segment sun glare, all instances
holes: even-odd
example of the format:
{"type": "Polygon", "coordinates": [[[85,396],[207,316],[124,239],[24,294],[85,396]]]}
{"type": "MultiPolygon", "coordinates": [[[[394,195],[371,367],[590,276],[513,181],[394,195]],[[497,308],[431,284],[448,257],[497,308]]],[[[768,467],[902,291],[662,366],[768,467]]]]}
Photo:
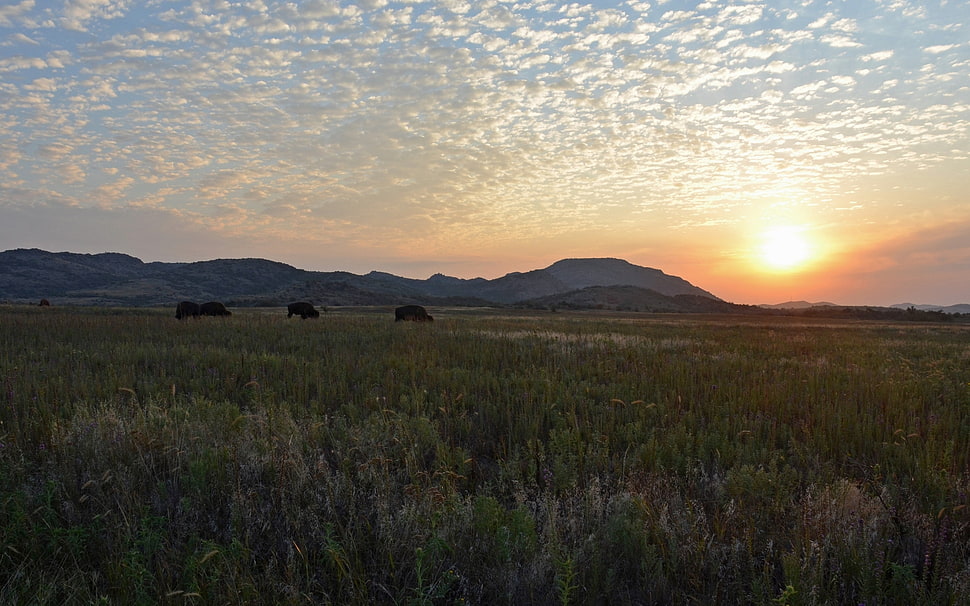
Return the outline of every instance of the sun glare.
{"type": "Polygon", "coordinates": [[[794,227],[776,227],[766,231],[763,235],[761,250],[761,259],[766,266],[777,271],[792,271],[804,265],[812,256],[812,250],[801,229],[794,227]]]}

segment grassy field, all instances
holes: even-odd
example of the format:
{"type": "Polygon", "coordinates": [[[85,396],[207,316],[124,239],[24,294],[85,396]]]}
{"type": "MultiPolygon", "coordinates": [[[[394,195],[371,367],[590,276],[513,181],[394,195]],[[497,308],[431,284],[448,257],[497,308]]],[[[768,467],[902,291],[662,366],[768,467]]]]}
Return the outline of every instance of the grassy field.
{"type": "Polygon", "coordinates": [[[508,317],[484,310],[434,310],[433,324],[395,323],[391,311],[337,309],[310,320],[288,319],[284,311],[236,310],[232,317],[176,322],[173,310],[0,307],[0,604],[788,604],[970,604],[970,326],[814,321],[805,319],[540,313],[508,317]]]}

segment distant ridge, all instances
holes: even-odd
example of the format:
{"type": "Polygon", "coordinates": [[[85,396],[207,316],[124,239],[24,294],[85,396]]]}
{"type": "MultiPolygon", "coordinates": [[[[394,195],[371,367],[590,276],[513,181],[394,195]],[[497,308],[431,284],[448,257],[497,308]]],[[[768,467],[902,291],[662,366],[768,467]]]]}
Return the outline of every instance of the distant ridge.
{"type": "Polygon", "coordinates": [[[957,313],[964,314],[970,314],[970,304],[958,304],[946,306],[926,304],[901,303],[890,306],[896,309],[914,309],[922,311],[936,311],[953,314],[957,313]]]}
{"type": "MultiPolygon", "coordinates": [[[[31,303],[46,298],[57,304],[148,306],[173,304],[181,300],[220,300],[236,306],[258,305],[277,306],[296,300],[309,300],[319,305],[390,305],[410,302],[445,305],[534,305],[528,302],[598,287],[600,296],[616,298],[608,289],[616,287],[632,288],[645,303],[658,297],[698,296],[701,301],[724,302],[711,293],[679,277],[614,258],[563,259],[545,268],[522,273],[514,272],[496,279],[462,279],[436,274],[425,280],[405,278],[375,270],[363,276],[347,272],[315,272],[264,259],[220,259],[187,263],[143,262],[135,257],[120,253],[85,254],[16,248],[0,253],[0,302],[31,303]]],[[[681,305],[667,301],[652,306],[676,311],[681,305]]],[[[638,309],[642,305],[629,302],[629,292],[622,298],[638,309]]],[[[602,306],[605,302],[590,301],[591,307],[602,306]]],[[[589,301],[589,291],[580,298],[589,301]]],[[[698,308],[696,301],[686,307],[698,308]]]]}
{"type": "MultiPolygon", "coordinates": [[[[928,312],[939,312],[951,314],[970,314],[970,304],[959,304],[946,306],[926,304],[900,303],[882,309],[906,310],[911,309],[928,312]]],[[[827,302],[790,301],[776,304],[762,304],[758,306],[765,309],[782,310],[803,310],[817,308],[843,308],[848,306],[842,306],[835,303],[827,302]]]]}
{"type": "Polygon", "coordinates": [[[805,309],[815,307],[834,307],[838,304],[827,302],[816,302],[814,303],[806,301],[790,301],[776,304],[762,304],[759,306],[768,309],[805,309]]]}

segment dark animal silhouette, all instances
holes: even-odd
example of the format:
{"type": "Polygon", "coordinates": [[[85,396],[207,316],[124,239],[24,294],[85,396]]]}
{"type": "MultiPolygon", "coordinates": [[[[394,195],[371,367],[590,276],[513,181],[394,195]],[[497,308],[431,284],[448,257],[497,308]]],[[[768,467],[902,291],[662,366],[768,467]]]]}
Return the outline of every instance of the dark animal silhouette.
{"type": "Polygon", "coordinates": [[[189,301],[183,301],[177,304],[175,317],[179,320],[190,317],[198,317],[200,314],[200,308],[199,304],[189,301]]]}
{"type": "Polygon", "coordinates": [[[50,301],[45,298],[44,298],[40,300],[39,305],[40,306],[44,307],[46,306],[50,306],[50,301]]]}
{"type": "Polygon", "coordinates": [[[417,305],[407,305],[396,308],[395,313],[395,321],[417,321],[421,322],[428,321],[433,321],[433,317],[427,313],[424,307],[417,305]]]}
{"type": "Polygon", "coordinates": [[[220,302],[213,301],[201,304],[199,311],[201,316],[230,316],[232,315],[231,311],[227,310],[224,304],[220,302]]]}
{"type": "Polygon", "coordinates": [[[298,314],[302,319],[313,318],[318,318],[320,314],[310,302],[295,302],[288,305],[288,318],[298,314]]]}

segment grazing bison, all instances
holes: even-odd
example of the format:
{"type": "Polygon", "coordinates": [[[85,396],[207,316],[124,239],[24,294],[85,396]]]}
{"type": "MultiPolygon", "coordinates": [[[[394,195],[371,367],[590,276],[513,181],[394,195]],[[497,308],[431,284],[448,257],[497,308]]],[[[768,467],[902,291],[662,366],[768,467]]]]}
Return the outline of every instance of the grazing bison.
{"type": "Polygon", "coordinates": [[[313,318],[318,318],[320,314],[310,302],[295,302],[288,305],[288,318],[298,314],[302,319],[313,318]]]}
{"type": "Polygon", "coordinates": [[[424,307],[417,305],[407,305],[396,308],[395,313],[395,321],[417,321],[421,322],[428,321],[433,321],[433,317],[427,313],[424,307]]]}
{"type": "Polygon", "coordinates": [[[198,317],[200,314],[200,305],[194,302],[188,301],[183,301],[177,304],[175,317],[179,320],[190,317],[198,317]]]}
{"type": "Polygon", "coordinates": [[[200,315],[205,316],[230,316],[232,315],[231,311],[227,310],[224,304],[220,302],[213,301],[204,303],[200,306],[199,311],[200,315]]]}
{"type": "Polygon", "coordinates": [[[42,298],[39,303],[39,306],[46,307],[46,306],[50,306],[50,302],[46,298],[42,298]]]}

